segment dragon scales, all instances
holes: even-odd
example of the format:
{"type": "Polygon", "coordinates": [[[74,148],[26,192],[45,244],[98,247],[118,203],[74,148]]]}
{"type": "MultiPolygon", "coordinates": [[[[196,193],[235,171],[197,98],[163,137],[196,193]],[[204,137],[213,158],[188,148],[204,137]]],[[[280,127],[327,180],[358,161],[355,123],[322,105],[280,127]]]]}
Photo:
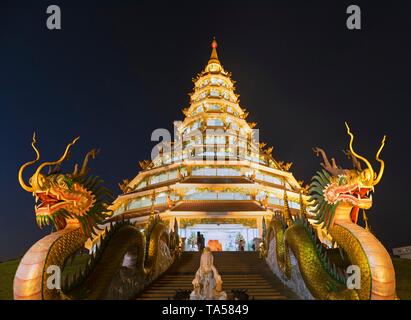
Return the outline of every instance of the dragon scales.
{"type": "Polygon", "coordinates": [[[71,147],[77,142],[77,138],[67,146],[63,155],[56,162],[45,162],[39,166],[26,185],[22,172],[41,158],[36,145],[35,134],[31,145],[36,154],[36,159],[25,164],[19,169],[18,178],[23,189],[33,194],[36,201],[35,210],[37,224],[41,227],[50,223],[55,231],[41,239],[30,248],[20,262],[14,280],[14,299],[78,299],[131,298],[164,271],[172,263],[178,238],[173,233],[171,238],[167,226],[159,219],[151,219],[145,234],[129,222],[121,222],[107,226],[96,252],[90,255],[84,269],[62,285],[61,289],[49,288],[48,283],[49,274],[48,270],[50,266],[57,267],[63,270],[66,264],[79,250],[83,249],[87,240],[96,234],[96,230],[110,217],[109,204],[112,200],[112,195],[103,185],[99,178],[88,173],[88,160],[96,156],[97,150],[90,151],[86,156],[80,170],[77,163],[72,173],[62,173],[60,167],[63,161],[67,159],[71,147]],[[46,167],[51,169],[48,174],[40,172],[46,167]],[[164,257],[159,254],[167,252],[164,257]],[[132,286],[126,290],[126,286],[132,286]],[[125,282],[120,280],[126,278],[125,282]]]}
{"type": "Polygon", "coordinates": [[[316,299],[379,299],[396,299],[395,282],[395,274],[391,258],[382,244],[370,231],[368,227],[364,228],[358,225],[358,213],[360,209],[366,210],[372,206],[372,193],[382,177],[385,165],[380,155],[385,143],[385,135],[375,158],[380,164],[379,173],[375,173],[369,161],[354,151],[353,146],[354,137],[346,123],[347,132],[350,137],[349,150],[346,154],[353,160],[354,169],[343,169],[337,166],[333,158],[330,163],[323,149],[313,148],[314,152],[323,157],[322,170],[313,177],[309,190],[310,196],[309,200],[313,208],[315,223],[318,227],[316,231],[308,220],[303,208],[303,202],[301,209],[302,213],[300,217],[292,217],[287,207],[284,213],[280,212],[273,215],[265,240],[265,246],[268,250],[267,261],[277,275],[299,291],[304,292],[303,296],[316,299]],[[361,279],[358,288],[347,288],[348,275],[345,268],[351,265],[359,267],[361,279]],[[332,248],[326,249],[319,239],[319,232],[327,235],[332,242],[332,248]],[[342,259],[337,260],[329,257],[337,250],[342,259]],[[298,277],[302,278],[303,288],[296,282],[298,277]],[[361,161],[367,166],[364,170],[361,166],[361,161]]]}

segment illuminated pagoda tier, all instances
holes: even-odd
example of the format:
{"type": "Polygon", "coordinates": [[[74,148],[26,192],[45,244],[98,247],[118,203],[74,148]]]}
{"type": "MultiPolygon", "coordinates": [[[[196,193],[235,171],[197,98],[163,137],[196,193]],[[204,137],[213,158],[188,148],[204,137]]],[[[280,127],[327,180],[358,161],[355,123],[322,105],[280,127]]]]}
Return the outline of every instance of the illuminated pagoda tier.
{"type": "Polygon", "coordinates": [[[259,143],[257,130],[253,130],[256,124],[247,121],[248,112],[239,105],[239,95],[235,93],[235,83],[231,78],[231,74],[223,68],[217,54],[217,42],[213,39],[211,56],[204,70],[193,79],[194,89],[190,96],[190,106],[182,110],[186,119],[174,123],[175,129],[173,142],[159,144],[153,161],[146,160],[139,163],[142,169],[132,181],[125,181],[121,187],[123,192],[114,203],[113,220],[128,219],[143,226],[151,215],[158,214],[164,221],[168,221],[171,230],[177,220],[180,237],[186,239],[185,250],[193,249],[187,240],[194,237],[199,230],[205,237],[205,244],[221,246],[221,250],[237,250],[238,239],[245,240],[245,250],[251,250],[253,243],[263,236],[265,221],[269,221],[276,210],[286,210],[293,215],[299,215],[302,198],[300,185],[289,170],[292,165],[276,161],[271,154],[273,147],[267,148],[264,143],[259,143]]]}

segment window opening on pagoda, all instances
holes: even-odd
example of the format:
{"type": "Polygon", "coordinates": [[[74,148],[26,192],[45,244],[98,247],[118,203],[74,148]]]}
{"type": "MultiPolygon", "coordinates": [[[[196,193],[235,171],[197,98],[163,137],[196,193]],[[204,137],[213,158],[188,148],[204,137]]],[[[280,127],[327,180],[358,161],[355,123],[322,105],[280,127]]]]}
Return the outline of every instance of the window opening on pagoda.
{"type": "Polygon", "coordinates": [[[266,193],[264,191],[260,191],[256,196],[256,200],[258,201],[262,200],[266,198],[266,193]]]}
{"type": "Polygon", "coordinates": [[[155,184],[170,180],[177,179],[177,170],[174,170],[167,172],[154,176],[152,176],[150,180],[150,184],[155,184]]]}
{"type": "Polygon", "coordinates": [[[170,194],[170,198],[172,201],[176,201],[180,200],[180,196],[176,194],[172,193],[170,194]]]}
{"type": "Polygon", "coordinates": [[[247,146],[247,145],[246,141],[242,140],[238,142],[238,145],[243,148],[245,149],[247,146]]]}
{"type": "Polygon", "coordinates": [[[166,203],[167,201],[167,195],[163,192],[161,193],[160,193],[156,195],[155,204],[159,204],[166,203]]]}
{"type": "Polygon", "coordinates": [[[283,204],[281,202],[282,200],[276,197],[271,194],[270,194],[268,199],[268,203],[274,205],[279,205],[283,204]]]}
{"type": "Polygon", "coordinates": [[[216,156],[219,158],[225,158],[226,154],[227,155],[224,149],[221,149],[216,152],[216,156]]]}
{"type": "Polygon", "coordinates": [[[250,160],[254,162],[259,163],[260,161],[259,157],[254,154],[252,154],[250,158],[250,160]]]}
{"type": "Polygon", "coordinates": [[[217,176],[241,176],[240,170],[239,169],[229,168],[220,168],[218,169],[217,170],[217,176]]]}
{"type": "Polygon", "coordinates": [[[219,105],[213,104],[209,106],[208,109],[212,111],[219,111],[221,109],[219,105]]]}
{"type": "Polygon", "coordinates": [[[170,171],[168,174],[168,178],[169,180],[173,180],[178,178],[178,174],[177,170],[172,170],[174,171],[170,171]]]}
{"type": "Polygon", "coordinates": [[[201,121],[199,120],[195,122],[194,122],[191,127],[191,131],[192,130],[198,129],[201,125],[201,121]]]}
{"type": "Polygon", "coordinates": [[[215,143],[220,145],[222,145],[220,144],[225,145],[226,141],[225,136],[216,136],[215,139],[215,143]]]}
{"type": "Polygon", "coordinates": [[[259,172],[256,175],[256,179],[261,181],[265,181],[270,183],[280,185],[282,184],[281,180],[271,175],[265,174],[263,174],[259,172]]]}
{"type": "Polygon", "coordinates": [[[139,189],[143,188],[147,186],[147,182],[148,181],[144,180],[138,184],[137,189],[139,189]]]}
{"type": "Polygon", "coordinates": [[[224,124],[222,120],[220,119],[216,119],[212,118],[207,120],[207,125],[210,126],[224,126],[224,124]]]}
{"type": "Polygon", "coordinates": [[[238,131],[236,130],[239,130],[239,126],[235,123],[230,123],[230,129],[238,131]]]}
{"type": "Polygon", "coordinates": [[[300,204],[294,201],[289,201],[289,207],[292,208],[296,209],[300,209],[300,204]]]}
{"type": "Polygon", "coordinates": [[[129,210],[134,209],[136,209],[151,206],[152,204],[150,197],[140,197],[142,198],[137,198],[132,200],[129,205],[128,208],[129,210]]]}

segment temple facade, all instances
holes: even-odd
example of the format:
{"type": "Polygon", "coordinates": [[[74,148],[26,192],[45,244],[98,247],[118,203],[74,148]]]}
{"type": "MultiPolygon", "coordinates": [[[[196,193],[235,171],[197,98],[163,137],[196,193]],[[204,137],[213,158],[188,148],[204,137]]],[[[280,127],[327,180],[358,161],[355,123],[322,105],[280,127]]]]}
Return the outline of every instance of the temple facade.
{"type": "Polygon", "coordinates": [[[184,120],[174,122],[175,131],[169,141],[163,137],[163,141],[156,146],[152,160],[140,161],[141,171],[131,180],[125,180],[120,186],[123,192],[113,203],[113,220],[128,219],[143,227],[151,216],[158,215],[174,229],[176,222],[184,250],[196,250],[197,231],[204,235],[205,243],[213,250],[238,250],[241,244],[245,250],[254,250],[265,232],[265,224],[276,210],[282,211],[286,210],[292,215],[298,215],[306,202],[301,183],[296,180],[290,170],[291,164],[276,160],[272,154],[272,148],[259,141],[260,136],[255,123],[247,121],[248,112],[240,105],[239,96],[235,91],[235,82],[231,78],[231,74],[224,69],[217,55],[217,43],[214,39],[210,58],[204,69],[193,79],[194,88],[190,96],[190,105],[182,110],[185,116],[184,120]]]}

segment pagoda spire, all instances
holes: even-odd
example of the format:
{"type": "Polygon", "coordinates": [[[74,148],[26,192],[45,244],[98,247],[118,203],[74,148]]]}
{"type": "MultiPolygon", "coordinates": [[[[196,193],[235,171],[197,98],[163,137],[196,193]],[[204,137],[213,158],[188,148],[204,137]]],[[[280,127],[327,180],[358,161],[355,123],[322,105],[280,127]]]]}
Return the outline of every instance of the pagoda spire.
{"type": "Polygon", "coordinates": [[[217,42],[214,36],[211,45],[212,50],[210,58],[208,62],[208,65],[215,63],[220,64],[220,62],[218,58],[217,49],[217,42]]]}

